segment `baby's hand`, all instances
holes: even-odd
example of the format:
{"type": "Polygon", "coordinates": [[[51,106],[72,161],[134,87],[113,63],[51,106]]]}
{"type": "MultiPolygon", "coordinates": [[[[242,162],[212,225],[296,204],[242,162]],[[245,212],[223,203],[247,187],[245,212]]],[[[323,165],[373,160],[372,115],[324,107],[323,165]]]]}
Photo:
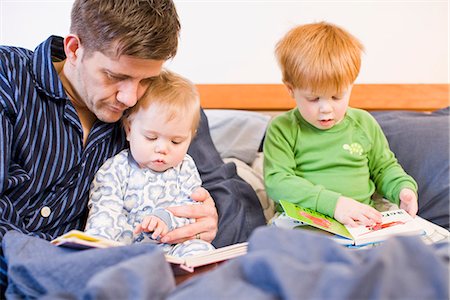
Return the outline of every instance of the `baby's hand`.
{"type": "Polygon", "coordinates": [[[166,223],[159,218],[155,216],[146,216],[141,223],[136,226],[133,233],[137,234],[141,232],[153,232],[152,236],[151,234],[152,239],[157,239],[158,237],[162,237],[168,233],[168,227],[166,223]]]}
{"type": "Polygon", "coordinates": [[[338,200],[336,206],[334,217],[335,219],[344,224],[354,227],[360,225],[373,225],[376,223],[381,223],[381,213],[372,207],[368,205],[359,202],[353,199],[347,197],[341,196],[338,200]]]}
{"type": "Polygon", "coordinates": [[[400,208],[405,210],[407,212],[413,217],[415,217],[418,211],[418,200],[415,192],[410,189],[406,188],[403,188],[400,192],[399,196],[400,200],[400,208]]]}

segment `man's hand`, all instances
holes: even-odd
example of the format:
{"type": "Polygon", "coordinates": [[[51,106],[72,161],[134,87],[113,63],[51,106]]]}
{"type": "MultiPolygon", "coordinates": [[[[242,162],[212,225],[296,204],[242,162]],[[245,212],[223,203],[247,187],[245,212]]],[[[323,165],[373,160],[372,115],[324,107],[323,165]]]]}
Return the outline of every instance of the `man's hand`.
{"type": "Polygon", "coordinates": [[[187,205],[170,207],[166,208],[173,213],[176,217],[193,218],[197,221],[196,222],[176,229],[170,232],[161,239],[161,242],[166,243],[180,243],[187,240],[197,238],[210,242],[215,238],[218,227],[218,216],[214,201],[207,190],[201,187],[192,192],[191,198],[196,201],[201,202],[201,205],[187,205]]]}
{"type": "Polygon", "coordinates": [[[338,200],[335,210],[334,218],[343,224],[348,225],[354,227],[360,225],[372,225],[376,223],[381,223],[381,213],[374,208],[368,205],[359,202],[353,199],[347,197],[341,196],[338,200]]]}
{"type": "Polygon", "coordinates": [[[403,188],[400,192],[399,196],[400,200],[400,208],[403,209],[409,214],[413,217],[415,217],[418,211],[418,200],[415,192],[410,189],[406,188],[403,188]]]}
{"type": "Polygon", "coordinates": [[[137,234],[141,232],[153,232],[151,236],[155,241],[160,236],[162,237],[168,233],[168,227],[166,223],[162,220],[159,218],[155,216],[146,216],[141,223],[136,226],[133,233],[137,234]]]}

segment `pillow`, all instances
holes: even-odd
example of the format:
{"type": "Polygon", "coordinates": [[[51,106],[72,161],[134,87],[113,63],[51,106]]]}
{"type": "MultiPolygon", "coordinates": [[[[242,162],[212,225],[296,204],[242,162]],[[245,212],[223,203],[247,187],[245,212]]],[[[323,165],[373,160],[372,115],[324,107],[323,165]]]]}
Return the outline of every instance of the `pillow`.
{"type": "Polygon", "coordinates": [[[450,170],[449,161],[449,107],[432,113],[424,113],[401,111],[371,112],[382,128],[388,140],[391,149],[406,172],[414,178],[418,184],[419,212],[420,216],[441,226],[449,229],[449,207],[450,187],[449,174],[450,170]]]}
{"type": "Polygon", "coordinates": [[[212,139],[222,159],[223,158],[236,158],[248,164],[252,163],[256,157],[258,151],[267,126],[271,116],[256,112],[237,110],[209,109],[204,111],[207,116],[212,139]]]}
{"type": "Polygon", "coordinates": [[[211,138],[208,126],[208,120],[202,109],[200,124],[196,135],[189,148],[188,152],[193,158],[199,171],[203,183],[203,187],[208,190],[215,202],[219,217],[218,224],[218,231],[215,238],[212,243],[217,248],[237,243],[246,241],[254,229],[259,226],[265,225],[265,220],[259,199],[252,187],[237,174],[236,166],[233,162],[224,164],[211,138]]]}

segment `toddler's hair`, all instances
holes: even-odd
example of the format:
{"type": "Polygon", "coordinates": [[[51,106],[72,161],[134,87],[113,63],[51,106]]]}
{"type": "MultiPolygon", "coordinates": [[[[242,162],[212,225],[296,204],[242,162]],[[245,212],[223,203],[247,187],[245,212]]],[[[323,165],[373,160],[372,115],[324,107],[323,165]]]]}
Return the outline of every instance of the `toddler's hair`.
{"type": "Polygon", "coordinates": [[[361,55],[363,51],[363,46],[355,37],[343,29],[335,25],[324,22],[320,22],[298,26],[292,29],[277,43],[275,53],[282,71],[283,83],[288,84],[293,88],[306,89],[316,93],[340,93],[345,88],[354,83],[360,71],[361,59],[361,55]]]}

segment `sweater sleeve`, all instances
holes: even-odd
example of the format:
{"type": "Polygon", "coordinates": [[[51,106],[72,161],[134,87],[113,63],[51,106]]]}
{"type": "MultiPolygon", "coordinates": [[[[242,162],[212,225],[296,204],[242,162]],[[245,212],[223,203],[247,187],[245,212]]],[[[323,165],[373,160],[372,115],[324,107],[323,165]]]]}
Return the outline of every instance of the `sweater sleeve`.
{"type": "Polygon", "coordinates": [[[291,114],[287,113],[274,119],[269,126],[266,135],[264,145],[264,178],[267,192],[270,198],[277,202],[284,200],[297,204],[303,207],[312,209],[333,217],[335,208],[337,201],[341,194],[327,189],[323,186],[314,184],[297,174],[296,170],[297,164],[295,157],[295,147],[299,138],[298,131],[298,125],[291,114]]]}
{"type": "Polygon", "coordinates": [[[412,190],[417,194],[417,184],[414,179],[405,172],[397,160],[394,153],[390,150],[388,142],[381,128],[374,118],[371,116],[372,126],[371,132],[372,138],[372,148],[368,155],[371,178],[375,184],[378,192],[390,201],[398,205],[399,203],[399,193],[404,188],[408,188],[412,190]]]}

